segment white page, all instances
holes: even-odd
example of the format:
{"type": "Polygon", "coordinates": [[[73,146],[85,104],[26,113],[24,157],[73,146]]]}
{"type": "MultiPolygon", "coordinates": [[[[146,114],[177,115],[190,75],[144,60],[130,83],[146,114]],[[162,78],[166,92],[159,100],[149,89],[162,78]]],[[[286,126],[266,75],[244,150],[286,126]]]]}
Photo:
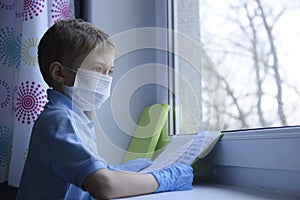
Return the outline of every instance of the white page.
{"type": "Polygon", "coordinates": [[[173,138],[164,151],[154,160],[152,165],[149,167],[141,171],[142,172],[146,172],[158,170],[167,166],[171,165],[180,157],[187,151],[193,141],[194,135],[181,135],[179,136],[173,136],[173,138]]]}
{"type": "Polygon", "coordinates": [[[218,132],[213,132],[203,131],[194,136],[193,141],[190,146],[188,150],[179,158],[177,159],[175,163],[180,163],[189,165],[192,164],[195,159],[200,156],[200,157],[204,157],[206,152],[207,153],[210,151],[204,152],[207,150],[209,150],[209,145],[213,143],[220,135],[222,133],[218,132]]]}
{"type": "Polygon", "coordinates": [[[213,132],[203,131],[195,135],[183,135],[175,136],[164,151],[154,160],[151,166],[141,171],[142,172],[156,171],[174,164],[179,163],[188,165],[192,164],[195,159],[201,154],[202,157],[205,157],[204,152],[209,146],[214,141],[220,136],[221,132],[213,132]]]}

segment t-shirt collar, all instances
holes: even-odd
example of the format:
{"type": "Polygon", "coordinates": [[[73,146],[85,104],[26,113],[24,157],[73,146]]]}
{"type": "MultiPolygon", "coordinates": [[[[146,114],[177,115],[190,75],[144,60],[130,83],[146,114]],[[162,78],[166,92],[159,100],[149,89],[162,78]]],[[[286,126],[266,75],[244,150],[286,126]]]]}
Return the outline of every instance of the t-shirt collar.
{"type": "Polygon", "coordinates": [[[84,113],[76,104],[72,103],[72,99],[71,99],[64,94],[60,92],[53,89],[47,89],[47,96],[49,103],[60,107],[66,107],[74,112],[78,115],[79,115],[82,120],[82,122],[87,124],[90,128],[93,128],[94,126],[94,122],[91,121],[84,113]]]}

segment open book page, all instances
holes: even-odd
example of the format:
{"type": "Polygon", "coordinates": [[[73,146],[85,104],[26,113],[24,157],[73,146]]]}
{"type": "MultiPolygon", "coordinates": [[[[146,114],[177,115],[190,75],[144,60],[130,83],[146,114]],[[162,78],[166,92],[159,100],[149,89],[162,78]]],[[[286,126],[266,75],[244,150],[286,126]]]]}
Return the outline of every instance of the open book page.
{"type": "Polygon", "coordinates": [[[159,170],[177,163],[187,164],[188,165],[192,165],[198,158],[202,158],[212,149],[214,145],[223,134],[219,132],[202,131],[195,135],[183,135],[175,136],[164,151],[154,160],[151,166],[141,171],[142,172],[147,172],[159,170]]]}

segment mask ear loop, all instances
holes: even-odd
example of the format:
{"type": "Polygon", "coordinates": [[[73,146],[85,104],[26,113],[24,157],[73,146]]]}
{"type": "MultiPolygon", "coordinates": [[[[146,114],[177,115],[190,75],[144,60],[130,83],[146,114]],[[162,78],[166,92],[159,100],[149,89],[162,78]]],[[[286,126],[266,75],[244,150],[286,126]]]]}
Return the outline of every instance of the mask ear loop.
{"type": "Polygon", "coordinates": [[[76,75],[77,73],[77,69],[74,69],[70,67],[63,67],[66,69],[70,71],[75,73],[76,75]]]}
{"type": "MultiPolygon", "coordinates": [[[[72,69],[74,68],[64,66],[65,69],[74,73],[77,74],[77,69],[72,69]]],[[[65,85],[66,82],[64,80],[64,83],[61,84],[65,85]]]]}

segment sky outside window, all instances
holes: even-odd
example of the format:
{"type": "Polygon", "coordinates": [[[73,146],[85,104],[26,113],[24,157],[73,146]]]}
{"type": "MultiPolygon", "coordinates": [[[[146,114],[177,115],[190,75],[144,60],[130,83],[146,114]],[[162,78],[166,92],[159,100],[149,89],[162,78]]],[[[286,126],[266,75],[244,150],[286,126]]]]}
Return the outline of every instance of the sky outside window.
{"type": "Polygon", "coordinates": [[[224,82],[226,93],[226,104],[224,130],[286,126],[299,125],[300,119],[300,66],[299,62],[300,42],[300,27],[297,21],[300,19],[300,3],[296,0],[283,0],[279,1],[265,0],[232,0],[228,1],[218,0],[212,1],[200,1],[200,20],[201,42],[205,51],[213,61],[224,82]]]}

